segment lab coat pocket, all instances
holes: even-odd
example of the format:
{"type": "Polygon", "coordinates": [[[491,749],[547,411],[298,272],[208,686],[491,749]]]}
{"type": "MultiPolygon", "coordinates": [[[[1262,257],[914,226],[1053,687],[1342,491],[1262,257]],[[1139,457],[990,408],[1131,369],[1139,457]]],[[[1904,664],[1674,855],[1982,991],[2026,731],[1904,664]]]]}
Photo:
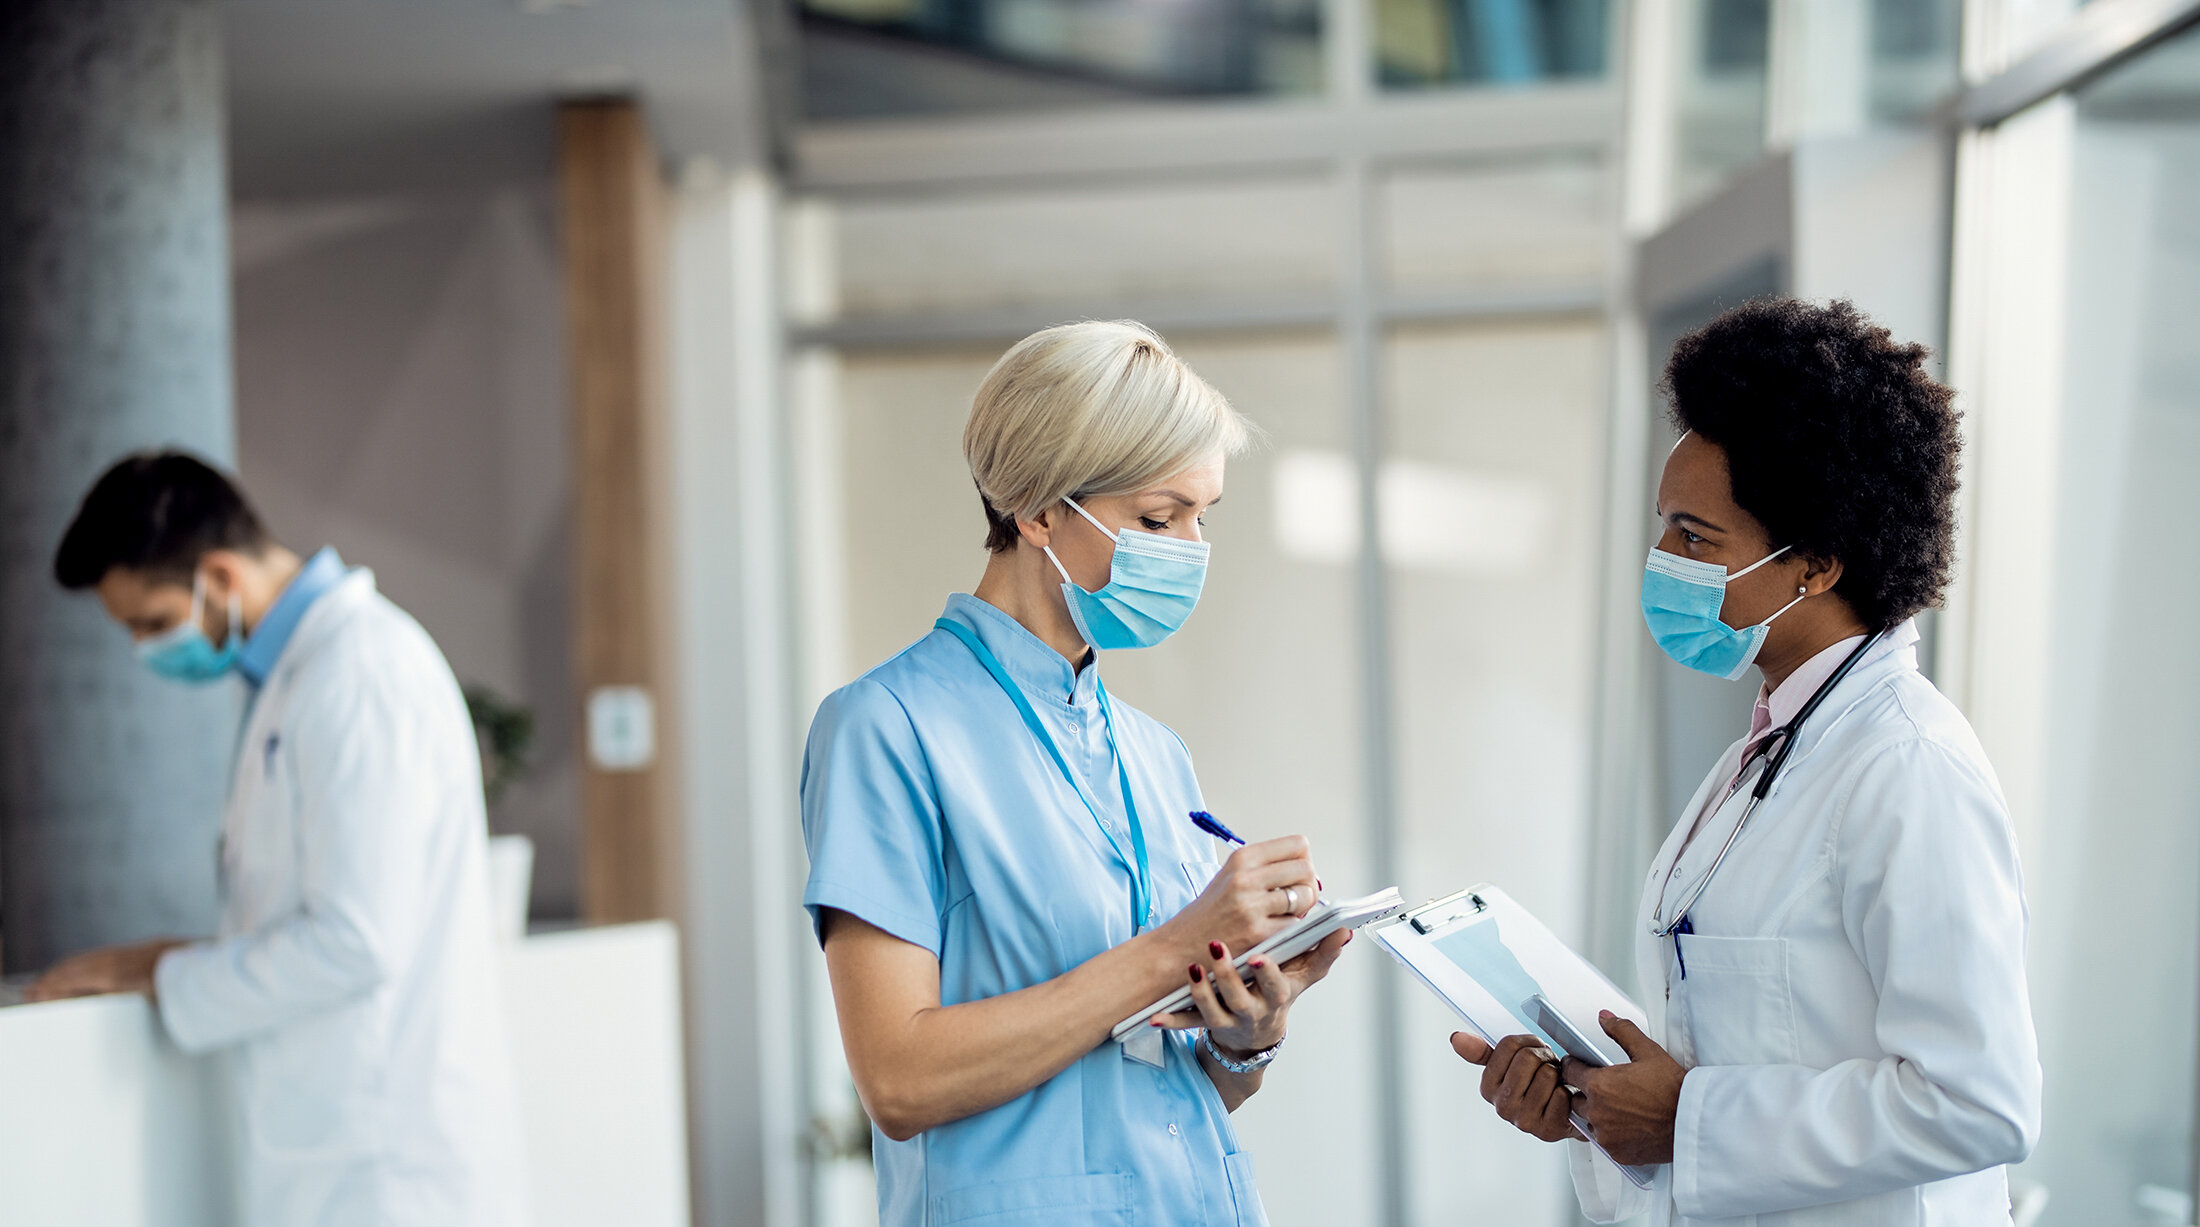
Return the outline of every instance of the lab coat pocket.
{"type": "Polygon", "coordinates": [[[1692,934],[1681,937],[1685,976],[1674,981],[1675,994],[1684,997],[1690,1037],[1697,1065],[1793,1064],[1800,1059],[1788,971],[1787,940],[1779,938],[1738,938],[1692,934]]]}
{"type": "Polygon", "coordinates": [[[1043,1222],[1049,1227],[1128,1227],[1133,1221],[1133,1199],[1136,1177],[1128,1172],[985,1183],[952,1190],[933,1199],[931,1220],[942,1227],[958,1224],[979,1224],[983,1227],[1007,1227],[1011,1224],[1043,1222]]]}
{"type": "Polygon", "coordinates": [[[1225,1155],[1224,1162],[1228,1182],[1236,1208],[1238,1227],[1268,1227],[1268,1221],[1257,1190],[1252,1157],[1247,1151],[1225,1155]]]}

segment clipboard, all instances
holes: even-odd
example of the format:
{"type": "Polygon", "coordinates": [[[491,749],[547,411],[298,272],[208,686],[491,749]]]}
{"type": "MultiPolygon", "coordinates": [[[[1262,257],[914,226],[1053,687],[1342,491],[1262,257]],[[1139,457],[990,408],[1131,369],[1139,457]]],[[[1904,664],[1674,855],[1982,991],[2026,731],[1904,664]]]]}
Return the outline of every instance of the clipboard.
{"type": "MultiPolygon", "coordinates": [[[[1361,898],[1335,901],[1319,899],[1303,918],[1235,957],[1232,964],[1243,980],[1250,982],[1253,978],[1247,964],[1255,957],[1264,957],[1279,965],[1307,952],[1335,932],[1381,922],[1402,914],[1405,909],[1402,897],[1394,886],[1361,898]]],[[[1114,1025],[1110,1037],[1125,1047],[1127,1053],[1150,1064],[1159,1064],[1159,1033],[1146,1025],[1153,1016],[1192,1009],[1191,989],[1188,984],[1114,1025]],[[1132,1045],[1153,1036],[1152,1053],[1132,1050],[1132,1045]]]]}
{"type": "MultiPolygon", "coordinates": [[[[1647,1014],[1604,975],[1500,889],[1479,884],[1405,912],[1396,921],[1372,932],[1375,940],[1466,1022],[1469,1028],[1493,1046],[1506,1035],[1535,1034],[1551,1048],[1596,1066],[1624,1065],[1630,1058],[1595,1022],[1603,1009],[1647,1027],[1647,1014]]],[[[1613,1163],[1636,1187],[1649,1188],[1658,1168],[1624,1165],[1613,1163]]],[[[1572,1120],[1586,1138],[1590,1131],[1578,1113],[1572,1120]]]]}

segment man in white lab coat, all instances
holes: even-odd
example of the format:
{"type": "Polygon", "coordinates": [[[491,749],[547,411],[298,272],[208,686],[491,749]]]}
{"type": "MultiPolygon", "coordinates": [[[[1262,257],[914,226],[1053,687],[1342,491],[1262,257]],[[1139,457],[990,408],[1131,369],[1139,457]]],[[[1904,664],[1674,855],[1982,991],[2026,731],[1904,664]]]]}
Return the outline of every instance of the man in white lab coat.
{"type": "Polygon", "coordinates": [[[274,543],[231,481],[191,456],[168,452],[128,457],[96,482],[58,549],[55,577],[70,590],[94,589],[150,669],[177,681],[207,684],[238,675],[252,694],[232,771],[221,851],[221,932],[214,940],[164,940],[82,953],[55,966],[32,987],[34,999],[139,990],[152,996],[170,1036],[188,1053],[226,1051],[236,1107],[240,1220],[250,1227],[516,1227],[524,1218],[518,1131],[497,981],[487,889],[485,816],[478,753],[461,692],[444,658],[418,623],[376,592],[371,572],[348,569],[327,549],[306,560],[274,543]]]}

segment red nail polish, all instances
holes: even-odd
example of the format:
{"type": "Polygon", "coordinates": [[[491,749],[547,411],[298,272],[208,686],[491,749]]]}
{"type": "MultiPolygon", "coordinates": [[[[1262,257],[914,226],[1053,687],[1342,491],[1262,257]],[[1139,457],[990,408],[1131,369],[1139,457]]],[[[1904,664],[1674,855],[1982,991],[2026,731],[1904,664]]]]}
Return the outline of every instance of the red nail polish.
{"type": "Polygon", "coordinates": [[[1202,970],[1197,964],[1189,966],[1188,971],[1189,979],[1191,983],[1196,984],[1200,982],[1202,978],[1202,970]]]}
{"type": "Polygon", "coordinates": [[[1212,958],[1219,959],[1224,956],[1224,947],[1218,942],[1210,941],[1208,948],[1212,958]]]}
{"type": "Polygon", "coordinates": [[[1266,959],[1254,959],[1249,963],[1249,967],[1253,969],[1260,969],[1266,966],[1266,959]]]}

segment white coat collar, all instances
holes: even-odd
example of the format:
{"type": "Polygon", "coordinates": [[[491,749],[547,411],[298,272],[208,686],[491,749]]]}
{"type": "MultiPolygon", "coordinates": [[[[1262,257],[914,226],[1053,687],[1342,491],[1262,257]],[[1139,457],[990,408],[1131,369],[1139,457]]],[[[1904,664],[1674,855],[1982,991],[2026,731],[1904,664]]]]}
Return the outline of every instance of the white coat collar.
{"type": "Polygon", "coordinates": [[[347,620],[377,594],[377,587],[372,569],[361,567],[351,570],[309,607],[299,622],[269,681],[271,685],[293,673],[299,665],[316,654],[347,620]]]}
{"type": "MultiPolygon", "coordinates": [[[[1870,656],[1845,678],[1807,722],[1793,751],[1768,796],[1777,798],[1785,783],[1825,740],[1867,698],[1901,673],[1917,671],[1917,635],[1912,623],[1904,623],[1892,649],[1870,656]]],[[[1686,834],[1710,801],[1715,790],[1724,788],[1738,770],[1747,736],[1732,743],[1713,766],[1672,825],[1646,877],[1644,895],[1639,907],[1638,925],[1647,927],[1657,909],[1659,886],[1667,879],[1688,842],[1686,834]]],[[[1711,815],[1703,815],[1706,830],[1711,824],[1711,815]]]]}

